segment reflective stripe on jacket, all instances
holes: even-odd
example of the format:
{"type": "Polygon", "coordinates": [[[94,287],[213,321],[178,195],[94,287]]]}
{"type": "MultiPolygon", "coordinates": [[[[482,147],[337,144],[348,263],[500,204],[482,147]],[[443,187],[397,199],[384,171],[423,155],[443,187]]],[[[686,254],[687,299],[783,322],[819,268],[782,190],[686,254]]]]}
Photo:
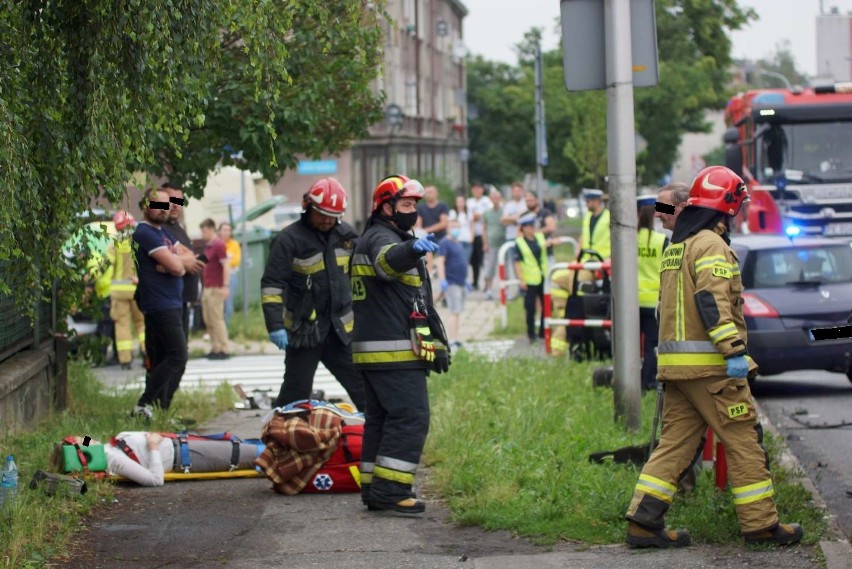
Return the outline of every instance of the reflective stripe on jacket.
{"type": "Polygon", "coordinates": [[[535,259],[532,250],[522,235],[515,239],[515,243],[519,253],[520,271],[523,281],[528,285],[538,285],[542,283],[548,271],[548,263],[546,249],[546,240],[542,232],[535,232],[534,237],[539,246],[540,250],[539,259],[535,259]]]}
{"type": "Polygon", "coordinates": [[[133,298],[137,286],[132,282],[132,278],[136,276],[136,272],[135,260],[132,248],[132,236],[125,239],[119,240],[112,245],[108,251],[107,256],[110,263],[110,286],[109,284],[110,296],[115,298],[126,299],[133,298]]]}
{"type": "Polygon", "coordinates": [[[424,299],[429,310],[434,309],[431,304],[431,292],[429,282],[423,282],[420,276],[426,274],[425,267],[418,271],[418,265],[424,264],[423,254],[413,250],[415,237],[380,219],[372,219],[369,226],[359,240],[352,259],[352,294],[356,325],[352,342],[353,361],[357,369],[365,370],[378,369],[429,369],[429,365],[415,354],[412,347],[409,328],[409,317],[418,298],[424,299]]]}
{"type": "Polygon", "coordinates": [[[270,247],[270,253],[261,282],[261,303],[267,330],[271,332],[282,328],[292,330],[298,310],[309,286],[313,296],[321,341],[333,328],[345,345],[349,343],[354,323],[349,276],[350,258],[358,236],[348,223],[337,224],[328,234],[322,234],[311,227],[305,213],[300,220],[289,225],[276,236],[270,247]]]}
{"type": "MultiPolygon", "coordinates": [[[[610,210],[604,209],[596,223],[594,233],[590,235],[590,227],[592,215],[591,211],[587,211],[583,219],[581,234],[581,246],[585,249],[593,249],[604,259],[611,258],[610,215],[610,210]]],[[[587,256],[584,256],[581,261],[589,260],[587,256]]]]}
{"type": "MultiPolygon", "coordinates": [[[[672,380],[727,376],[725,358],[747,354],[747,334],[742,311],[742,283],[737,256],[719,235],[725,226],[721,224],[717,231],[703,230],[679,243],[671,244],[666,248],[661,262],[658,361],[658,380],[672,380]]],[[[750,370],[756,369],[756,364],[748,357],[750,370]]]]}
{"type": "Polygon", "coordinates": [[[638,244],[638,273],[639,307],[655,308],[659,297],[660,281],[660,266],[666,237],[665,234],[643,228],[639,230],[637,238],[638,244]]]}

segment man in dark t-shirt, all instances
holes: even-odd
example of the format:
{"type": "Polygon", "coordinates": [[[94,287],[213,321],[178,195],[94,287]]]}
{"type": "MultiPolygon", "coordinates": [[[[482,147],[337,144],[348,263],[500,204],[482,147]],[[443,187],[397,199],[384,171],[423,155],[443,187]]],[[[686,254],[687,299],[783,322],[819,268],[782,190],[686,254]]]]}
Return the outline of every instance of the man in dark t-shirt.
{"type": "MultiPolygon", "coordinates": [[[[183,208],[186,202],[183,189],[167,181],[163,186],[169,197],[170,206],[168,218],[163,227],[182,245],[191,251],[193,247],[192,242],[180,222],[183,208]]],[[[199,289],[201,272],[204,266],[203,262],[196,258],[195,262],[187,268],[186,273],[183,278],[183,287],[182,324],[185,336],[188,342],[189,326],[189,314],[200,299],[199,289]]]]}
{"type": "Polygon", "coordinates": [[[174,390],[182,377],[187,361],[187,344],[181,327],[183,280],[187,265],[194,261],[194,254],[178,243],[163,227],[168,217],[169,204],[167,191],[151,189],[140,203],[145,219],[138,224],[133,236],[134,248],[139,281],[136,293],[137,302],[145,317],[147,364],[146,387],[132,413],[149,419],[153,418],[153,407],[156,403],[163,409],[168,409],[174,390]]]}
{"type": "Polygon", "coordinates": [[[446,236],[449,218],[449,209],[447,205],[439,201],[438,196],[438,189],[434,186],[426,186],[424,189],[424,201],[417,206],[418,219],[418,223],[422,228],[425,233],[434,233],[435,241],[439,241],[446,236]]]}

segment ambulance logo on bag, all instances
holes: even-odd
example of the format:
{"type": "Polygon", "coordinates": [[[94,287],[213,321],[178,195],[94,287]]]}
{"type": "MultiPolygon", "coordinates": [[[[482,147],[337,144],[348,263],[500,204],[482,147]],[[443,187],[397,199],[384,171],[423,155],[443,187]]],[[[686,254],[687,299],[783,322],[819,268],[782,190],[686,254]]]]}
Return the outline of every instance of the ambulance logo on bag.
{"type": "Polygon", "coordinates": [[[329,475],[325,474],[319,474],[313,478],[313,486],[319,491],[327,491],[331,489],[334,483],[332,479],[329,475]]]}

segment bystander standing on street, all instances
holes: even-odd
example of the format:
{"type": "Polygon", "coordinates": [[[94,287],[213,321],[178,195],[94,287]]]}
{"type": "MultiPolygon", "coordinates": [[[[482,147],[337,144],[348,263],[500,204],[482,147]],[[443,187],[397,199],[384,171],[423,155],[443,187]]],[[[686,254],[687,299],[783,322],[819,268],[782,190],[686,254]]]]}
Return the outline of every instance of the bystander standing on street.
{"type": "Polygon", "coordinates": [[[149,419],[153,418],[153,406],[158,405],[163,409],[168,409],[182,377],[187,361],[187,344],[182,325],[183,281],[187,266],[192,266],[196,260],[194,254],[179,243],[164,227],[169,215],[169,194],[163,190],[149,189],[139,204],[144,214],[144,220],[137,225],[133,237],[139,281],[136,292],[138,304],[144,315],[148,364],[145,389],[132,413],[149,419]]]}
{"type": "Polygon", "coordinates": [[[418,218],[417,228],[422,229],[425,234],[432,233],[435,235],[435,239],[439,241],[446,236],[449,218],[449,207],[444,203],[440,201],[437,186],[429,185],[424,187],[425,195],[424,200],[417,206],[418,218]]]}
{"type": "Polygon", "coordinates": [[[210,337],[211,345],[211,350],[207,355],[208,359],[229,359],[228,340],[228,332],[224,316],[225,301],[230,296],[229,283],[230,266],[225,243],[217,236],[215,222],[209,218],[201,222],[200,227],[205,244],[205,250],[206,264],[203,271],[202,280],[202,307],[205,326],[210,337]]]}
{"type": "Polygon", "coordinates": [[[460,230],[460,235],[458,239],[464,250],[468,264],[470,261],[473,248],[473,226],[468,209],[467,201],[463,195],[456,195],[453,208],[449,211],[449,220],[458,222],[460,230]]]}
{"type": "Polygon", "coordinates": [[[471,220],[473,236],[470,263],[472,270],[472,283],[475,290],[479,288],[479,278],[484,258],[484,226],[483,217],[484,213],[491,209],[492,205],[490,199],[484,195],[484,185],[477,183],[471,186],[471,196],[467,201],[467,213],[471,220]]]}
{"type": "MultiPolygon", "coordinates": [[[[521,215],[534,214],[534,223],[536,231],[540,231],[547,240],[556,235],[556,220],[553,212],[543,206],[539,201],[536,193],[528,190],[525,194],[526,211],[521,215]]],[[[548,245],[546,253],[550,264],[554,263],[554,257],[552,245],[548,245]]]]}
{"type": "Polygon", "coordinates": [[[440,289],[440,295],[446,300],[446,310],[449,314],[447,320],[447,332],[451,347],[455,349],[461,347],[458,334],[460,314],[464,311],[464,306],[467,289],[467,269],[468,265],[462,248],[458,240],[460,229],[457,221],[451,221],[449,227],[448,235],[438,243],[439,247],[435,257],[440,289]]]}
{"type": "Polygon", "coordinates": [[[488,196],[492,205],[491,209],[482,214],[484,227],[483,238],[484,259],[483,266],[484,289],[486,299],[490,300],[494,298],[494,293],[492,289],[493,282],[497,267],[499,249],[503,245],[505,236],[505,228],[502,223],[503,214],[502,197],[498,189],[493,188],[488,196]]]}
{"type": "MultiPolygon", "coordinates": [[[[187,202],[182,188],[168,182],[161,187],[168,193],[170,208],[168,212],[168,218],[164,225],[169,234],[188,250],[193,251],[193,244],[182,224],[182,212],[187,202]]],[[[185,276],[183,277],[182,308],[182,326],[185,337],[188,343],[190,324],[190,315],[200,300],[200,285],[201,273],[204,267],[204,262],[197,258],[192,265],[187,267],[185,276]]]]}
{"type": "Polygon", "coordinates": [[[233,313],[233,301],[235,292],[237,291],[239,270],[241,262],[241,245],[233,236],[231,223],[224,222],[219,225],[219,236],[225,244],[229,261],[230,275],[228,285],[230,293],[227,297],[225,303],[225,320],[226,326],[229,326],[233,313]]]}

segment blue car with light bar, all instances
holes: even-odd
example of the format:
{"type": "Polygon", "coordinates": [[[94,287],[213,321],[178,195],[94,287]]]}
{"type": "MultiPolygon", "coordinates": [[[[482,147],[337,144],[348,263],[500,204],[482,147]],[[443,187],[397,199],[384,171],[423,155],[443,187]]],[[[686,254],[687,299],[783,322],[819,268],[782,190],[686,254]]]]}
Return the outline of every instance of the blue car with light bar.
{"type": "Polygon", "coordinates": [[[852,381],[852,338],[846,337],[828,340],[814,340],[811,329],[846,326],[852,305],[852,243],[846,240],[812,237],[795,238],[795,228],[787,227],[787,236],[754,234],[733,236],[731,244],[738,256],[744,285],[743,307],[748,333],[748,352],[758,364],[760,375],[772,375],[795,370],[824,370],[843,373],[852,381]]]}

